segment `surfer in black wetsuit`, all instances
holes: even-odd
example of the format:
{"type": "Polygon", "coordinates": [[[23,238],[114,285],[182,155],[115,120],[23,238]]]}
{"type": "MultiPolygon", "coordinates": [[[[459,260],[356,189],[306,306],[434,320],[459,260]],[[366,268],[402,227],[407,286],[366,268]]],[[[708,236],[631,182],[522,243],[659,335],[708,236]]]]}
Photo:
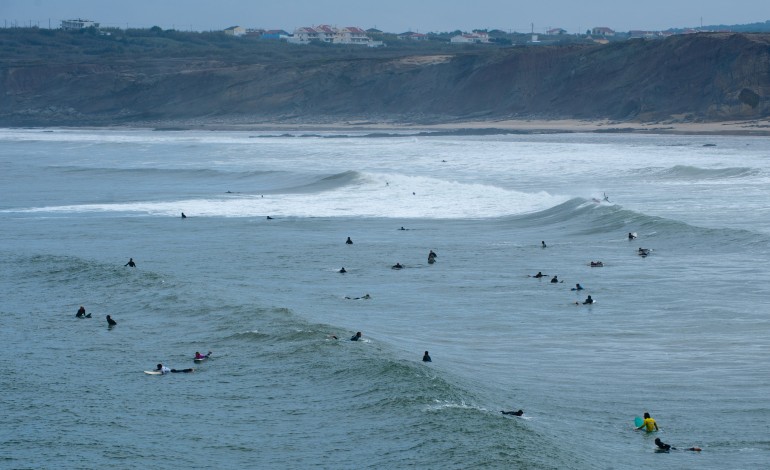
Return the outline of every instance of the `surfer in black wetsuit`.
{"type": "Polygon", "coordinates": [[[133,258],[128,259],[130,260],[123,266],[126,266],[134,268],[136,267],[136,263],[133,260],[133,258]]]}
{"type": "Polygon", "coordinates": [[[85,318],[86,316],[86,312],[84,307],[82,306],[80,306],[76,314],[76,318],[85,318]]]}
{"type": "Polygon", "coordinates": [[[106,318],[107,322],[109,327],[113,327],[117,325],[117,323],[116,321],[112,319],[110,315],[107,315],[106,318]]]}
{"type": "Polygon", "coordinates": [[[547,246],[545,242],[543,241],[541,241],[541,246],[542,248],[546,248],[547,246]]]}
{"type": "Polygon", "coordinates": [[[594,301],[591,296],[592,295],[588,295],[586,299],[583,303],[584,304],[590,304],[594,303],[594,301]]]}
{"type": "Polygon", "coordinates": [[[549,281],[552,283],[558,283],[560,282],[557,277],[556,275],[549,281]]]}
{"type": "Polygon", "coordinates": [[[575,287],[571,290],[577,291],[584,290],[584,289],[578,282],[575,287]]]}
{"type": "MultiPolygon", "coordinates": [[[[677,448],[663,442],[662,442],[660,438],[656,438],[654,442],[659,450],[666,451],[673,450],[677,450],[677,448]]],[[[693,451],[701,451],[702,449],[698,447],[691,447],[684,450],[693,451]]]]}
{"type": "Polygon", "coordinates": [[[523,410],[519,409],[518,411],[501,411],[502,414],[506,415],[521,416],[524,414],[523,410]]]}
{"type": "Polygon", "coordinates": [[[158,365],[157,363],[156,371],[160,372],[164,375],[168,373],[189,373],[194,371],[194,369],[193,368],[181,369],[171,369],[167,367],[166,367],[159,363],[158,365]]]}
{"type": "Polygon", "coordinates": [[[360,332],[358,332],[349,339],[352,341],[358,341],[361,339],[362,335],[362,333],[360,332]]]}
{"type": "Polygon", "coordinates": [[[347,272],[343,266],[338,272],[341,273],[345,273],[347,272]]]}
{"type": "Polygon", "coordinates": [[[437,254],[431,250],[430,251],[428,257],[428,263],[431,264],[435,263],[437,256],[437,254]]]}
{"type": "Polygon", "coordinates": [[[352,297],[346,296],[345,299],[352,300],[366,299],[370,299],[372,297],[368,294],[363,295],[365,296],[357,297],[352,297]]]}
{"type": "Polygon", "coordinates": [[[187,217],[183,211],[181,214],[181,218],[184,219],[188,218],[187,217]]]}
{"type": "Polygon", "coordinates": [[[424,355],[422,359],[423,362],[432,362],[432,360],[430,356],[428,351],[425,351],[424,355]]]}
{"type": "Polygon", "coordinates": [[[605,192],[604,194],[603,192],[603,201],[610,202],[608,197],[605,192]]]}
{"type": "Polygon", "coordinates": [[[396,264],[392,266],[392,269],[401,269],[403,268],[403,264],[402,266],[401,264],[397,262],[396,264]]]}
{"type": "Polygon", "coordinates": [[[347,237],[347,239],[345,243],[349,245],[352,244],[353,244],[353,243],[350,237],[347,237]]]}
{"type": "Polygon", "coordinates": [[[637,238],[637,237],[634,233],[630,232],[628,234],[628,238],[629,240],[633,240],[637,238]]]}
{"type": "Polygon", "coordinates": [[[541,273],[543,272],[539,272],[535,275],[531,277],[537,278],[541,278],[546,276],[548,276],[541,273]]]}

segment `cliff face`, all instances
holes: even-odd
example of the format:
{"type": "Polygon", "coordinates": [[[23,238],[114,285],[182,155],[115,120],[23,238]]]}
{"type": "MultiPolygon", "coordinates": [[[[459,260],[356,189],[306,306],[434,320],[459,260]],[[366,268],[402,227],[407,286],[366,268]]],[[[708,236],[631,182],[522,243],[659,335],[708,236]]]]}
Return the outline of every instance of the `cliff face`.
{"type": "Polygon", "coordinates": [[[209,53],[180,58],[141,57],[35,58],[0,63],[0,125],[96,125],[205,120],[256,122],[287,119],[311,121],[371,118],[404,121],[497,118],[560,118],[642,120],[734,120],[770,117],[770,35],[720,34],[681,35],[658,41],[635,40],[603,46],[548,46],[540,47],[448,49],[441,53],[422,53],[418,50],[386,55],[374,50],[363,55],[286,60],[225,60],[209,53]]]}

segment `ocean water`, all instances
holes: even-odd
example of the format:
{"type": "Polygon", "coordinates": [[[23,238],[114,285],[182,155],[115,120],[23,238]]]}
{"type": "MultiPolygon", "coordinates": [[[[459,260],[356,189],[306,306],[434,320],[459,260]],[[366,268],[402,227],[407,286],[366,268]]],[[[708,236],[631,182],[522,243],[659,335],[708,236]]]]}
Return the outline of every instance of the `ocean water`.
{"type": "Polygon", "coordinates": [[[434,468],[619,469],[653,466],[660,468],[763,468],[770,462],[770,272],[770,139],[757,137],[596,134],[500,135],[382,135],[287,132],[155,132],[147,130],[1,129],[0,134],[0,340],[3,346],[0,445],[1,468],[434,468]],[[650,411],[662,430],[649,434],[633,430],[633,418],[650,411]],[[144,375],[159,362],[175,368],[196,367],[194,374],[144,375]],[[654,452],[654,437],[681,448],[700,446],[703,452],[654,452]],[[211,350],[211,360],[194,365],[193,352],[211,350]],[[90,320],[74,318],[80,304],[94,315],[90,320]],[[500,410],[524,409],[523,418],[503,416],[500,410]],[[426,263],[430,249],[439,254],[435,265],[426,263]],[[646,259],[636,255],[639,247],[653,249],[646,259]],[[119,323],[108,330],[106,313],[119,323]],[[434,362],[420,362],[427,349],[434,362]],[[364,341],[348,340],[358,330],[364,341]],[[590,293],[594,305],[580,304],[590,293]],[[123,266],[131,256],[137,268],[123,266]]]}

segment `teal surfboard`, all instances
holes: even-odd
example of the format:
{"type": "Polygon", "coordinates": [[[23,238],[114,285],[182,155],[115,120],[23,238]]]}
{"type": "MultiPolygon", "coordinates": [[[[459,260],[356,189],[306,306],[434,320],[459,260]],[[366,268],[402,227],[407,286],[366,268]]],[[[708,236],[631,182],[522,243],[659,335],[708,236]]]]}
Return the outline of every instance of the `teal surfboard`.
{"type": "Polygon", "coordinates": [[[644,419],[638,416],[634,418],[634,425],[637,429],[638,428],[644,424],[644,419]]]}

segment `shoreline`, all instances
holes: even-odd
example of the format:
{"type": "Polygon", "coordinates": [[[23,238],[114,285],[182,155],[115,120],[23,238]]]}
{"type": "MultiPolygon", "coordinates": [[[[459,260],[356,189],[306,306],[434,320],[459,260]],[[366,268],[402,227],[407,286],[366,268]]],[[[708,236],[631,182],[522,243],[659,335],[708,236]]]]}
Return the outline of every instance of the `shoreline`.
{"type": "Polygon", "coordinates": [[[770,118],[759,120],[707,122],[698,123],[669,121],[663,122],[626,122],[607,120],[558,119],[554,120],[522,119],[454,121],[437,123],[381,122],[366,120],[348,120],[323,123],[305,122],[290,123],[282,122],[240,123],[213,122],[179,123],[152,127],[157,130],[200,130],[223,131],[313,131],[324,132],[347,131],[392,132],[458,133],[466,132],[470,134],[518,133],[527,134],[556,133],[628,133],[651,134],[718,135],[770,136],[770,118]]]}
{"type": "Polygon", "coordinates": [[[765,136],[770,136],[770,118],[755,120],[707,122],[680,122],[674,121],[638,122],[603,120],[559,119],[552,120],[538,119],[514,119],[453,121],[429,123],[421,123],[363,120],[347,120],[323,122],[237,122],[197,120],[180,121],[139,122],[130,124],[97,126],[92,125],[76,126],[71,125],[47,126],[8,126],[4,128],[55,129],[144,129],[160,131],[175,131],[198,130],[210,131],[309,132],[349,132],[354,131],[376,133],[423,133],[427,134],[444,133],[487,135],[512,133],[529,134],[568,133],[613,133],[646,134],[765,136]]]}

